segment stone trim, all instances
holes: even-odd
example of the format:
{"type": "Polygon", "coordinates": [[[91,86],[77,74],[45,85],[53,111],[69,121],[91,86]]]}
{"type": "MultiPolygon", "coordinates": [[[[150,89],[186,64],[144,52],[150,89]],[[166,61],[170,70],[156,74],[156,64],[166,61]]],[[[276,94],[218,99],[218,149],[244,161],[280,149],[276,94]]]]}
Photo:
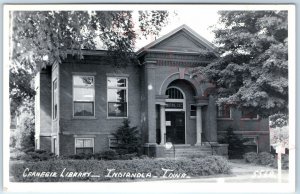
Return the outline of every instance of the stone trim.
{"type": "MultiPolygon", "coordinates": [[[[233,131],[234,133],[239,134],[255,135],[258,134],[256,135],[263,134],[269,134],[269,131],[233,131]]],[[[226,133],[228,132],[226,131],[222,131],[224,130],[220,131],[217,131],[217,133],[223,133],[221,134],[226,133]]]]}
{"type": "Polygon", "coordinates": [[[106,132],[88,132],[80,133],[69,131],[65,131],[60,134],[65,135],[109,135],[112,133],[106,132]]]}

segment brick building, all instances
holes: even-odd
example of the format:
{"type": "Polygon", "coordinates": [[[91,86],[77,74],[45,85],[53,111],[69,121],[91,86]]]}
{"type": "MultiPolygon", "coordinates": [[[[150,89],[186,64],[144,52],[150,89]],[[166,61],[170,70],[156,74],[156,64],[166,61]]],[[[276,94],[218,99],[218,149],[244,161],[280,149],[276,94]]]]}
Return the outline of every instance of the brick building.
{"type": "Polygon", "coordinates": [[[248,146],[256,151],[269,151],[269,132],[268,119],[262,119],[245,111],[238,111],[229,106],[217,107],[211,92],[215,86],[189,74],[191,69],[198,66],[206,66],[212,59],[202,53],[214,51],[214,46],[187,26],[183,25],[139,50],[136,54],[139,60],[139,65],[129,64],[125,67],[117,68],[112,65],[105,50],[83,50],[84,59],[80,60],[70,56],[60,64],[55,64],[48,67],[38,74],[36,78],[36,132],[35,139],[37,148],[49,150],[59,155],[67,155],[84,152],[89,153],[94,153],[110,149],[113,145],[114,140],[112,134],[121,125],[124,118],[128,118],[133,126],[137,126],[141,131],[146,154],[158,157],[168,156],[168,151],[164,146],[166,142],[171,142],[176,145],[178,152],[187,153],[189,149],[193,154],[208,151],[213,147],[220,154],[227,155],[227,145],[219,144],[218,137],[225,133],[228,127],[234,128],[236,133],[249,139],[248,146]]]}

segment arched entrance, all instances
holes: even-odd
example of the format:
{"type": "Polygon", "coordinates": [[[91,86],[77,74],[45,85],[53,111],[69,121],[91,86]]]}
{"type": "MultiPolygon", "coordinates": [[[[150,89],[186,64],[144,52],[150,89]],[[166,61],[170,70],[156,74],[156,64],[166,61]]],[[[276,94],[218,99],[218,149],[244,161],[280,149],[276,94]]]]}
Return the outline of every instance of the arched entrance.
{"type": "Polygon", "coordinates": [[[166,95],[168,95],[168,99],[166,99],[166,105],[165,109],[166,119],[166,140],[167,142],[171,142],[174,144],[185,144],[186,140],[186,100],[184,92],[179,88],[174,86],[170,86],[172,87],[168,87],[166,91],[166,95]]]}

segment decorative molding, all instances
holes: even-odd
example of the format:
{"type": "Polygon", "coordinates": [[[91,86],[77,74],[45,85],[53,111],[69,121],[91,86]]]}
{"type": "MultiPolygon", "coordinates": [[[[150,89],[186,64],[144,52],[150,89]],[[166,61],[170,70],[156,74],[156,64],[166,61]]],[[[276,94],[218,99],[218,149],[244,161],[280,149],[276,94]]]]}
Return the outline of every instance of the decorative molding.
{"type": "Polygon", "coordinates": [[[109,77],[129,77],[129,74],[119,73],[106,73],[106,76],[109,77]]]}
{"type": "MultiPolygon", "coordinates": [[[[261,134],[269,134],[269,131],[233,131],[234,133],[239,134],[246,134],[250,135],[261,134]]],[[[227,131],[222,131],[224,130],[220,131],[217,131],[217,133],[227,133],[227,131]]]]}
{"type": "Polygon", "coordinates": [[[95,72],[72,72],[72,75],[76,75],[89,76],[94,76],[98,74],[95,72]]]}
{"type": "Polygon", "coordinates": [[[80,135],[74,134],[73,137],[80,138],[94,138],[97,136],[95,135],[90,135],[86,134],[82,135],[84,134],[80,135]]]}
{"type": "Polygon", "coordinates": [[[77,132],[69,131],[65,131],[60,134],[65,135],[108,135],[111,133],[107,132],[77,132]]]}

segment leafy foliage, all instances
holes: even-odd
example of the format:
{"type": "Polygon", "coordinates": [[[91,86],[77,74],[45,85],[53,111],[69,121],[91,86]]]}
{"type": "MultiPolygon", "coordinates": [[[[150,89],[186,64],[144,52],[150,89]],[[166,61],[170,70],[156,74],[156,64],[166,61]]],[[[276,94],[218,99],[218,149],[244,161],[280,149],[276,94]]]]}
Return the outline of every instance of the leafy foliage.
{"type": "MultiPolygon", "coordinates": [[[[251,163],[263,165],[270,166],[276,168],[277,168],[278,164],[277,157],[273,157],[275,156],[267,152],[262,152],[258,154],[254,152],[249,152],[245,154],[244,153],[244,158],[247,163],[251,163]]],[[[289,167],[289,155],[287,154],[282,154],[282,169],[288,169],[289,167]]]]}
{"type": "Polygon", "coordinates": [[[126,181],[139,178],[129,178],[124,177],[120,178],[116,177],[112,178],[104,176],[108,173],[107,169],[116,169],[116,172],[142,173],[146,173],[150,172],[152,176],[162,177],[164,173],[161,169],[174,169],[173,173],[184,173],[188,176],[195,177],[220,174],[229,174],[231,171],[231,167],[226,159],[220,156],[206,156],[208,157],[193,159],[180,159],[176,160],[170,159],[145,159],[123,160],[113,160],[109,161],[101,160],[53,160],[37,162],[17,163],[12,164],[10,170],[10,174],[16,182],[37,182],[35,181],[44,182],[66,182],[95,181],[93,182],[102,181],[126,181]],[[56,172],[60,173],[66,166],[68,171],[81,172],[92,172],[95,174],[102,175],[98,178],[93,178],[89,177],[83,178],[66,178],[58,176],[53,178],[33,177],[24,177],[22,175],[26,167],[32,171],[41,172],[56,172]]]}
{"type": "Polygon", "coordinates": [[[32,102],[26,102],[26,106],[22,106],[19,111],[23,113],[19,115],[18,114],[18,118],[19,122],[15,130],[11,132],[11,143],[12,148],[26,149],[29,148],[34,147],[35,121],[34,117],[33,104],[32,102]]]}
{"type": "Polygon", "coordinates": [[[222,27],[217,28],[214,32],[220,56],[219,58],[207,66],[196,69],[198,75],[204,75],[218,87],[218,103],[223,103],[235,105],[240,109],[245,108],[256,114],[258,114],[262,117],[267,117],[277,113],[288,114],[288,32],[287,11],[219,11],[220,18],[219,21],[222,27]]]}
{"type": "Polygon", "coordinates": [[[139,131],[137,128],[138,127],[130,127],[130,122],[127,118],[123,121],[123,125],[119,127],[115,133],[113,133],[113,135],[117,140],[117,152],[121,153],[122,154],[135,153],[139,153],[141,146],[141,139],[139,131]]]}
{"type": "Polygon", "coordinates": [[[228,144],[228,155],[230,159],[235,158],[242,158],[245,151],[245,147],[244,144],[245,140],[240,136],[236,134],[233,132],[233,128],[230,127],[226,129],[226,134],[220,139],[220,143],[223,143],[228,144]]]}
{"type": "Polygon", "coordinates": [[[11,59],[10,70],[10,87],[11,113],[14,114],[22,104],[22,99],[26,98],[33,99],[35,94],[31,83],[36,72],[47,65],[51,65],[56,62],[59,63],[70,54],[82,59],[82,49],[107,49],[109,54],[113,59],[115,65],[124,65],[130,62],[135,61],[133,53],[136,39],[142,36],[157,35],[162,27],[166,25],[169,14],[167,11],[153,11],[139,11],[137,25],[134,23],[133,11],[14,11],[10,13],[12,24],[12,51],[10,54],[11,59]]]}
{"type": "Polygon", "coordinates": [[[289,130],[287,126],[282,127],[270,128],[270,141],[271,145],[276,145],[280,144],[284,147],[289,147],[289,130]]]}

